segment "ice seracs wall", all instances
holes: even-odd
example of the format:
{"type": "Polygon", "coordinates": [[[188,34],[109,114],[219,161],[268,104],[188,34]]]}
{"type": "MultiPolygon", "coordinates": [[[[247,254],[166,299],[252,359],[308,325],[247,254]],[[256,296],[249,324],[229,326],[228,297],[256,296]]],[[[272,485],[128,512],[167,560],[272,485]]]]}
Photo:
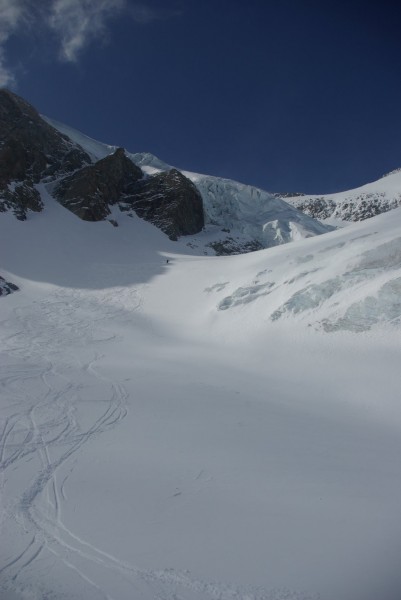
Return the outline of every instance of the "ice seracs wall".
{"type": "Polygon", "coordinates": [[[223,232],[232,234],[213,244],[215,248],[219,247],[219,254],[230,254],[230,248],[237,246],[237,253],[241,253],[241,247],[251,240],[260,247],[255,249],[265,248],[283,244],[299,239],[315,236],[331,230],[331,228],[303,214],[287,203],[269,193],[257,188],[226,179],[186,172],[184,173],[195,183],[203,198],[206,219],[206,223],[213,227],[221,228],[223,232]]]}
{"type": "Polygon", "coordinates": [[[401,207],[388,214],[384,214],[322,237],[288,247],[284,257],[282,251],[265,257],[250,268],[240,285],[230,288],[226,285],[225,294],[217,301],[217,310],[224,311],[243,308],[255,316],[263,314],[265,320],[273,322],[300,322],[307,326],[330,332],[343,330],[355,332],[367,331],[379,324],[400,327],[401,320],[401,207]]]}

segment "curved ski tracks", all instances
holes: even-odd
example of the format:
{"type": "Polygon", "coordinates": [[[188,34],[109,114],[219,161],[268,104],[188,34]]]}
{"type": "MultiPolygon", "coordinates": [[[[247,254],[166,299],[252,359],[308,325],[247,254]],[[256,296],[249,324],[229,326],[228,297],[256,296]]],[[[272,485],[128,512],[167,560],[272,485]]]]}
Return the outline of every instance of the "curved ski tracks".
{"type": "MultiPolygon", "coordinates": [[[[0,563],[0,589],[19,589],[18,581],[23,573],[46,549],[55,554],[68,566],[77,570],[64,556],[66,547],[74,554],[78,549],[64,541],[63,536],[74,538],[63,525],[61,518],[62,504],[66,500],[65,489],[67,480],[73,468],[73,458],[91,439],[115,427],[127,414],[127,393],[121,385],[101,375],[95,365],[101,356],[92,353],[97,321],[104,317],[104,311],[86,322],[73,317],[82,300],[77,292],[57,292],[34,307],[15,308],[13,321],[14,331],[3,340],[2,346],[7,357],[5,373],[0,379],[6,406],[2,412],[5,416],[0,423],[0,472],[3,503],[1,528],[11,530],[13,538],[21,535],[25,545],[20,551],[0,563]],[[89,401],[85,397],[85,384],[91,379],[97,380],[105,393],[97,403],[90,399],[93,422],[86,425],[80,422],[80,408],[89,401]],[[9,483],[19,469],[26,467],[27,461],[34,461],[35,475],[23,476],[26,487],[19,490],[20,481],[9,483]],[[89,362],[79,362],[73,352],[76,345],[83,349],[82,355],[93,354],[89,362]],[[65,468],[69,469],[59,485],[58,473],[65,468]],[[77,369],[82,373],[76,382],[77,369]]],[[[82,572],[81,577],[89,583],[89,579],[82,572]]]]}
{"type": "MultiPolygon", "coordinates": [[[[0,530],[2,539],[20,540],[8,551],[2,546],[0,558],[0,592],[39,600],[56,597],[44,587],[46,576],[44,569],[50,558],[60,567],[77,575],[81,582],[76,593],[61,593],[61,597],[97,600],[183,600],[189,597],[207,600],[316,600],[318,596],[285,590],[245,589],[220,583],[209,583],[196,580],[187,572],[181,573],[173,570],[153,571],[142,569],[122,561],[83,539],[75,532],[67,528],[62,519],[63,505],[68,499],[68,480],[83,449],[93,438],[114,429],[127,415],[127,392],[121,384],[105,377],[97,363],[103,356],[94,351],[94,343],[102,342],[105,354],[110,342],[118,340],[116,336],[104,335],[101,326],[106,318],[118,319],[127,317],[123,307],[109,304],[110,297],[96,295],[96,303],[88,294],[74,290],[61,290],[32,305],[14,309],[14,318],[2,325],[9,333],[2,341],[6,367],[0,377],[0,384],[5,400],[0,423],[0,530]],[[95,402],[87,391],[94,381],[103,393],[95,402]],[[104,577],[98,577],[106,568],[108,585],[104,586],[104,577]],[[90,420],[82,414],[90,404],[90,420]],[[89,317],[83,318],[86,306],[89,317]],[[42,557],[44,566],[37,564],[42,557]]],[[[130,310],[140,308],[140,294],[131,289],[130,310]]]]}

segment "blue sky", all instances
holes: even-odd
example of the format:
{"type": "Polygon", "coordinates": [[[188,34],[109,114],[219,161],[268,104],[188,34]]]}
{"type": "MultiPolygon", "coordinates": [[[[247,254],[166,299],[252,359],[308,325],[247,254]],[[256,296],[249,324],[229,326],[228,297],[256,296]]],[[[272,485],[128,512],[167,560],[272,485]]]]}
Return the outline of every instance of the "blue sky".
{"type": "Polygon", "coordinates": [[[396,2],[289,0],[163,0],[40,0],[0,0],[0,85],[8,86],[33,104],[43,113],[74,127],[99,140],[125,147],[131,151],[149,151],[180,168],[227,177],[274,191],[298,191],[322,193],[356,187],[401,166],[401,18],[396,2]]]}

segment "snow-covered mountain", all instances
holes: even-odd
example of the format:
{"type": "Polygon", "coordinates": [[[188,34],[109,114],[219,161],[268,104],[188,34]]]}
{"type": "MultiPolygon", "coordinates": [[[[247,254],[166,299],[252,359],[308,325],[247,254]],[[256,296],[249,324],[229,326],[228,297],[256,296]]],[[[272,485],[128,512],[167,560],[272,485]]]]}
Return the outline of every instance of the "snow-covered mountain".
{"type": "MultiPolygon", "coordinates": [[[[328,226],[309,218],[273,194],[257,188],[222,178],[182,171],[185,176],[193,182],[202,196],[205,218],[205,227],[201,236],[187,242],[192,248],[201,248],[204,254],[237,254],[273,246],[303,238],[321,234],[331,230],[328,226]]],[[[45,120],[82,147],[96,162],[115,152],[116,147],[100,143],[69,127],[50,119],[45,120]]],[[[127,153],[130,159],[145,172],[151,176],[173,168],[150,153],[127,153]]]]}
{"type": "Polygon", "coordinates": [[[397,169],[378,180],[349,191],[324,195],[304,195],[300,194],[295,196],[286,195],[286,201],[306,214],[322,221],[341,225],[366,219],[401,206],[401,169],[397,169]]]}
{"type": "MultiPolygon", "coordinates": [[[[270,219],[270,196],[241,184],[193,174],[171,174],[171,169],[148,154],[132,155],[67,130],[63,139],[46,129],[46,143],[62,151],[45,164],[39,147],[32,151],[31,179],[18,197],[28,197],[26,222],[14,218],[15,187],[8,188],[10,208],[0,215],[0,329],[0,600],[399,600],[401,585],[399,562],[401,483],[400,335],[401,327],[401,208],[306,240],[302,215],[275,200],[271,205],[277,221],[292,222],[292,243],[236,256],[204,256],[222,232],[234,238],[232,244],[249,243],[270,219]],[[132,194],[132,179],[155,181],[163,190],[166,174],[177,179],[169,187],[194,186],[208,208],[206,228],[195,235],[180,235],[176,241],[120,201],[110,205],[105,221],[82,220],[55,198],[57,185],[68,179],[70,196],[62,186],[58,193],[65,203],[81,185],[103,184],[107,193],[132,194]],[[84,172],[84,184],[75,174],[84,172]],[[64,161],[66,147],[71,160],[64,161]]],[[[80,209],[93,210],[97,205],[80,203],[80,209]]],[[[277,229],[264,228],[267,241],[277,229]]]]}
{"type": "Polygon", "coordinates": [[[147,153],[131,154],[120,148],[104,145],[66,127],[45,120],[25,100],[6,90],[0,90],[0,211],[12,210],[18,219],[24,220],[31,211],[40,212],[44,206],[37,186],[42,186],[65,207],[84,220],[95,221],[107,219],[116,227],[119,223],[115,213],[110,219],[113,206],[130,215],[136,214],[159,228],[173,240],[183,236],[200,235],[200,240],[187,240],[192,247],[202,247],[204,253],[226,254],[244,252],[287,242],[300,237],[307,237],[324,233],[330,229],[266,192],[231,182],[185,173],[169,166],[147,153]]]}
{"type": "MultiPolygon", "coordinates": [[[[401,206],[401,169],[397,169],[378,180],[355,189],[333,194],[318,195],[292,194],[287,192],[280,194],[266,192],[257,188],[226,179],[182,171],[195,184],[202,196],[205,209],[205,220],[208,225],[232,231],[233,235],[221,240],[217,230],[212,243],[219,253],[234,253],[276,245],[322,233],[321,227],[304,222],[302,217],[288,209],[288,204],[326,225],[341,226],[366,219],[401,206]]],[[[48,118],[48,122],[82,146],[96,161],[115,151],[116,147],[100,143],[71,128],[48,118]]],[[[168,170],[171,166],[149,153],[130,153],[130,158],[146,172],[152,174],[168,170]]]]}
{"type": "Polygon", "coordinates": [[[42,202],[37,186],[41,183],[60,202],[79,217],[89,220],[109,219],[114,226],[119,224],[119,213],[114,211],[112,206],[130,215],[134,213],[160,228],[173,239],[186,235],[188,247],[206,254],[237,254],[265,248],[324,233],[332,229],[330,223],[341,224],[347,221],[361,220],[401,205],[401,173],[397,171],[378,181],[347,192],[323,196],[281,195],[271,193],[230,180],[177,170],[149,153],[132,153],[97,141],[69,127],[41,116],[24,100],[3,89],[0,93],[0,135],[3,139],[0,155],[0,210],[13,210],[18,218],[24,219],[29,211],[42,211],[42,202]]]}

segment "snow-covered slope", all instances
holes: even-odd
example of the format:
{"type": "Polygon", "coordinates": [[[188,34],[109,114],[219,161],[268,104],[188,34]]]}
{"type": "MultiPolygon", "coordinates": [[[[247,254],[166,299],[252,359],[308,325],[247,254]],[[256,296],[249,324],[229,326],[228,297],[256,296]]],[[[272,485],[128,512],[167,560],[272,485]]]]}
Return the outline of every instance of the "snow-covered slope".
{"type": "Polygon", "coordinates": [[[393,209],[401,205],[401,169],[397,169],[378,180],[355,189],[339,193],[323,195],[300,195],[292,197],[286,197],[286,201],[314,218],[336,224],[345,224],[350,221],[360,221],[393,209]]]}
{"type": "Polygon", "coordinates": [[[82,221],[51,199],[41,188],[45,210],[22,223],[5,213],[0,221],[1,274],[21,290],[0,299],[0,517],[0,600],[41,600],[48,598],[83,600],[398,600],[401,587],[399,564],[401,481],[401,413],[399,400],[400,330],[399,282],[401,209],[329,234],[246,255],[226,257],[201,257],[182,240],[174,243],[149,223],[123,215],[119,227],[82,221]]]}
{"type": "MultiPolygon", "coordinates": [[[[201,194],[203,201],[206,228],[204,233],[194,239],[188,239],[187,243],[192,247],[201,248],[205,254],[236,254],[266,247],[278,245],[296,240],[321,234],[331,230],[330,226],[324,225],[299,211],[274,195],[259,189],[230,180],[183,171],[183,174],[193,182],[201,194]]],[[[100,143],[69,127],[52,120],[45,119],[52,125],[82,147],[96,161],[116,151],[116,147],[100,143]]],[[[142,170],[150,175],[173,168],[150,153],[126,153],[142,170]]]]}

